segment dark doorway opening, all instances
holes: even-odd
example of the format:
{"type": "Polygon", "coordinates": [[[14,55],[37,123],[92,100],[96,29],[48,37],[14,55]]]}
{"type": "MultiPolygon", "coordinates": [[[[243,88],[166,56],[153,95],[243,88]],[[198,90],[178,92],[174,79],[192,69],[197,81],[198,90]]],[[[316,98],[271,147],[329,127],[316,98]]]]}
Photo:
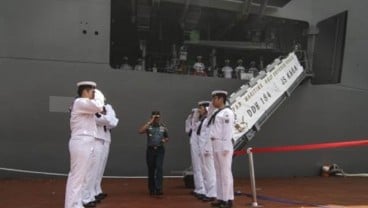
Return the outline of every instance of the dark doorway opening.
{"type": "Polygon", "coordinates": [[[113,68],[119,68],[123,62],[123,57],[129,57],[131,64],[140,56],[139,44],[138,35],[136,28],[136,26],[132,20],[133,17],[132,12],[132,5],[131,1],[127,1],[111,0],[111,21],[110,44],[110,66],[113,68]]]}
{"type": "Polygon", "coordinates": [[[318,30],[319,28],[319,33],[316,39],[314,55],[313,68],[314,76],[312,80],[312,84],[335,84],[341,82],[341,78],[343,62],[346,28],[348,13],[349,12],[345,11],[322,21],[317,24],[318,30]]]}

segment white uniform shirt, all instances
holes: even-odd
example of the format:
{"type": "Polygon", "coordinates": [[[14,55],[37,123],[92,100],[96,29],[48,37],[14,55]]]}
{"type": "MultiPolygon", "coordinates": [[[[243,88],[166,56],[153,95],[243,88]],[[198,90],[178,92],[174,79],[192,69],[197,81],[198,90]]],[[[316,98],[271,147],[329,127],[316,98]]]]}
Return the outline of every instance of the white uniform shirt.
{"type": "Polygon", "coordinates": [[[74,102],[71,111],[70,125],[71,131],[71,136],[91,136],[96,137],[96,130],[95,113],[100,112],[102,111],[103,103],[93,100],[86,98],[77,98],[74,102]]]}
{"type": "Polygon", "coordinates": [[[156,72],[154,73],[158,72],[158,68],[154,66],[153,68],[152,66],[152,72],[156,72]]]}
{"type": "Polygon", "coordinates": [[[197,148],[199,144],[198,139],[198,135],[196,133],[200,123],[200,121],[196,120],[198,121],[194,121],[192,124],[192,133],[190,139],[190,144],[195,145],[197,148]]]}
{"type": "Polygon", "coordinates": [[[229,150],[227,151],[233,150],[232,137],[233,139],[233,128],[235,121],[235,116],[232,110],[228,108],[225,108],[217,114],[214,120],[214,122],[209,125],[209,136],[211,139],[213,143],[213,151],[216,152],[229,150]]]}
{"type": "Polygon", "coordinates": [[[199,120],[199,111],[197,110],[195,111],[194,111],[192,116],[191,119],[191,127],[192,133],[190,139],[190,144],[195,145],[197,146],[198,144],[198,138],[196,132],[200,121],[199,120]]]}
{"type": "Polygon", "coordinates": [[[249,73],[252,73],[254,78],[255,77],[257,76],[259,72],[257,68],[255,67],[250,67],[249,69],[249,73]]]}
{"type": "Polygon", "coordinates": [[[184,61],[188,60],[187,59],[187,51],[181,50],[179,54],[179,60],[184,61]]]}
{"type": "Polygon", "coordinates": [[[137,64],[134,68],[135,71],[143,71],[143,66],[139,64],[137,64]]]}
{"type": "Polygon", "coordinates": [[[205,69],[205,68],[204,64],[200,62],[196,62],[193,67],[193,68],[195,71],[195,72],[199,73],[203,73],[205,69]]]}
{"type": "Polygon", "coordinates": [[[233,70],[230,66],[225,66],[222,68],[222,72],[224,73],[224,78],[231,79],[232,78],[232,74],[233,70]]]}
{"type": "Polygon", "coordinates": [[[242,66],[240,65],[236,67],[235,70],[236,73],[244,73],[245,72],[245,68],[242,66]]]}
{"type": "Polygon", "coordinates": [[[113,109],[111,105],[107,104],[106,106],[105,104],[106,114],[107,115],[101,114],[101,117],[95,117],[96,122],[97,126],[97,134],[96,138],[104,140],[110,142],[111,140],[111,136],[110,131],[111,129],[116,127],[119,121],[118,117],[117,119],[116,116],[115,112],[113,109]]]}
{"type": "Polygon", "coordinates": [[[211,141],[209,137],[209,128],[207,127],[208,121],[208,117],[204,119],[203,123],[201,128],[200,135],[198,135],[199,147],[202,153],[203,151],[204,153],[203,149],[204,151],[206,144],[210,142],[211,141]]]}

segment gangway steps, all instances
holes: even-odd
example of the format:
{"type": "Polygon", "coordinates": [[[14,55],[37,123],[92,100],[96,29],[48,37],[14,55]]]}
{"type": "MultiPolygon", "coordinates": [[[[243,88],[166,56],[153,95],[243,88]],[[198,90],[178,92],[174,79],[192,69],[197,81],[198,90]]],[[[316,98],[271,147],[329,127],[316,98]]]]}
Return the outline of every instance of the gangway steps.
{"type": "MultiPolygon", "coordinates": [[[[260,90],[256,93],[264,93],[265,91],[272,92],[266,87],[275,88],[274,93],[270,94],[280,96],[271,103],[261,114],[257,115],[258,117],[255,122],[249,125],[248,129],[239,136],[239,134],[234,137],[234,150],[241,150],[248,142],[254,138],[261,128],[276,111],[292,94],[296,89],[306,78],[310,77],[305,71],[293,53],[292,52],[289,56],[282,60],[276,60],[266,68],[266,73],[262,74],[254,80],[240,87],[240,89],[232,94],[230,101],[230,106],[234,111],[238,120],[241,116],[244,120],[245,113],[243,112],[248,108],[243,108],[240,112],[239,109],[242,103],[238,103],[239,98],[246,98],[247,93],[260,86],[266,89],[264,90],[260,90]],[[281,92],[277,92],[277,90],[282,89],[282,85],[277,81],[283,80],[286,76],[290,81],[288,87],[281,92]],[[274,81],[274,83],[266,82],[265,79],[274,81]],[[279,76],[279,74],[284,72],[285,76],[279,76]]],[[[242,105],[250,105],[246,101],[242,105]]]]}

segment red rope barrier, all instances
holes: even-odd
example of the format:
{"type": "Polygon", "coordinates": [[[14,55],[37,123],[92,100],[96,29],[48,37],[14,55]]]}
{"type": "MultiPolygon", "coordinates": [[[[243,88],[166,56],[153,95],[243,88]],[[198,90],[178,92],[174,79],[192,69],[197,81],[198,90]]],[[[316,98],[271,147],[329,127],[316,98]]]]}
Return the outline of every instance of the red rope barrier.
{"type": "MultiPolygon", "coordinates": [[[[252,147],[251,152],[256,153],[260,153],[281,152],[300,151],[313,150],[320,149],[335,148],[346,147],[361,146],[368,145],[368,140],[356,140],[354,141],[335,142],[327,143],[310,144],[304,145],[297,145],[287,146],[275,147],[257,148],[253,148],[252,147]]],[[[241,150],[239,151],[235,151],[234,154],[236,156],[244,155],[247,153],[246,150],[241,150]]]]}
{"type": "Polygon", "coordinates": [[[233,155],[236,156],[241,156],[247,154],[246,150],[237,150],[239,151],[234,151],[233,155]]]}

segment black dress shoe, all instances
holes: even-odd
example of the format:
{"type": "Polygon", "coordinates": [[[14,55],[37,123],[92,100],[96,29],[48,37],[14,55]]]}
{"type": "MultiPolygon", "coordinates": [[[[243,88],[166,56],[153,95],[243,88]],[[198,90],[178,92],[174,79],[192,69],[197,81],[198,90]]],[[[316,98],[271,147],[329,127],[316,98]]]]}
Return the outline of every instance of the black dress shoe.
{"type": "Polygon", "coordinates": [[[82,205],[87,208],[96,207],[96,203],[94,202],[89,202],[87,203],[82,205]]]}
{"type": "Polygon", "coordinates": [[[155,195],[160,196],[164,195],[163,194],[162,190],[156,190],[155,193],[155,195]]]}
{"type": "Polygon", "coordinates": [[[195,197],[200,200],[201,200],[206,197],[204,194],[199,194],[195,197]]]}
{"type": "Polygon", "coordinates": [[[204,196],[206,197],[202,198],[202,201],[205,202],[212,202],[216,200],[216,198],[214,197],[210,197],[204,196]]]}
{"type": "Polygon", "coordinates": [[[97,200],[101,200],[106,198],[107,196],[107,194],[105,193],[101,193],[95,196],[96,201],[97,200]]]}
{"type": "Polygon", "coordinates": [[[229,208],[232,208],[233,204],[233,200],[228,200],[228,202],[229,208]]]}
{"type": "Polygon", "coordinates": [[[220,208],[232,208],[232,203],[229,203],[229,201],[225,202],[223,202],[217,207],[220,208]]]}
{"type": "Polygon", "coordinates": [[[213,207],[221,207],[222,208],[223,205],[228,204],[226,202],[221,200],[218,200],[211,203],[212,208],[213,207]]]}
{"type": "Polygon", "coordinates": [[[224,201],[218,200],[211,203],[212,208],[213,207],[218,207],[225,202],[222,202],[224,201]]]}
{"type": "Polygon", "coordinates": [[[190,194],[197,198],[198,198],[198,196],[202,195],[196,192],[192,191],[191,193],[190,191],[190,194]]]}

